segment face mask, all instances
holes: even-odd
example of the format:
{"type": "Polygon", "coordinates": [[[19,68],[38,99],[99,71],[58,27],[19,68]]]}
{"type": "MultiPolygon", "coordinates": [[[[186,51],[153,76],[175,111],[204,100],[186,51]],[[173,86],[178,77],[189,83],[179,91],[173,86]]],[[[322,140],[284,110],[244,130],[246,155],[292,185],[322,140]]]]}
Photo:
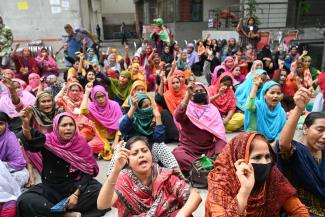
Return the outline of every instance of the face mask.
{"type": "Polygon", "coordinates": [[[268,179],[272,166],[272,163],[264,164],[251,163],[254,169],[255,185],[257,185],[264,182],[268,179]]]}
{"type": "Polygon", "coordinates": [[[199,92],[201,93],[197,93],[193,95],[193,100],[194,102],[199,104],[206,103],[207,101],[207,94],[204,92],[199,92]]]}
{"type": "Polygon", "coordinates": [[[151,107],[146,107],[148,108],[143,108],[139,109],[139,110],[141,114],[142,115],[146,117],[150,117],[151,116],[152,118],[153,114],[153,108],[151,107]]]}

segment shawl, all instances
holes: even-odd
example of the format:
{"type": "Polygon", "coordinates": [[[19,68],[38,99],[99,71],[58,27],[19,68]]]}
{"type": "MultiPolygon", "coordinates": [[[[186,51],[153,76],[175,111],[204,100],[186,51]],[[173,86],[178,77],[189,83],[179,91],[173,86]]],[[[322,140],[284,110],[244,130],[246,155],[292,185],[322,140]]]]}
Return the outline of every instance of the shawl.
{"type": "Polygon", "coordinates": [[[264,135],[267,139],[269,141],[277,140],[280,135],[281,131],[285,124],[286,120],[286,113],[283,108],[280,102],[279,102],[271,112],[265,100],[264,96],[269,89],[273,86],[277,85],[281,86],[276,82],[274,81],[270,81],[265,83],[262,89],[260,99],[259,99],[255,101],[256,111],[256,122],[257,132],[258,132],[264,135]]]}
{"type": "Polygon", "coordinates": [[[134,81],[131,87],[131,89],[129,95],[124,102],[122,106],[124,108],[128,108],[132,105],[131,100],[131,96],[135,95],[134,94],[134,90],[135,92],[136,87],[141,86],[143,86],[145,90],[145,94],[147,91],[147,86],[145,82],[141,80],[137,80],[135,81],[134,81]]]}
{"type": "Polygon", "coordinates": [[[54,99],[52,95],[46,92],[41,92],[41,93],[37,95],[36,100],[34,105],[30,106],[32,108],[33,116],[39,126],[43,128],[50,129],[53,127],[53,120],[54,116],[58,113],[58,109],[56,108],[56,104],[54,103],[54,99]],[[53,102],[53,107],[51,112],[47,113],[44,112],[39,109],[39,101],[44,97],[46,97],[49,96],[52,98],[53,102]]]}
{"type": "Polygon", "coordinates": [[[92,176],[97,176],[98,172],[99,172],[99,168],[94,158],[93,159],[93,154],[88,144],[85,139],[81,137],[76,126],[76,130],[71,140],[67,141],[62,140],[59,134],[59,123],[61,118],[66,116],[74,119],[69,113],[65,112],[56,116],[53,121],[53,132],[46,134],[46,138],[45,147],[47,149],[62,159],[71,164],[72,167],[92,176]]]}
{"type": "Polygon", "coordinates": [[[168,89],[164,94],[164,98],[167,105],[168,109],[173,116],[174,112],[178,106],[181,102],[185,95],[186,91],[186,89],[181,86],[185,84],[181,84],[180,90],[177,92],[173,89],[172,84],[173,79],[176,78],[179,80],[180,80],[179,78],[174,75],[168,78],[168,89]]]}
{"type": "MultiPolygon", "coordinates": [[[[194,125],[203,130],[205,130],[209,132],[215,136],[216,137],[226,142],[226,138],[224,125],[222,119],[218,110],[214,105],[210,103],[210,100],[208,100],[208,104],[202,105],[195,103],[191,100],[188,105],[186,110],[186,114],[187,116],[194,125]]],[[[204,87],[209,98],[208,90],[204,84],[199,82],[195,82],[196,85],[200,85],[204,87]]],[[[223,147],[220,147],[219,150],[221,151],[223,147]]]]}
{"type": "Polygon", "coordinates": [[[27,85],[26,90],[30,91],[38,87],[38,86],[40,82],[40,78],[39,74],[33,73],[31,73],[28,77],[28,87],[27,85]]]}
{"type": "Polygon", "coordinates": [[[231,73],[235,66],[235,61],[233,57],[231,56],[227,56],[224,60],[221,65],[224,67],[225,71],[226,72],[230,72],[231,73]],[[232,68],[228,68],[226,65],[227,60],[228,61],[233,61],[234,63],[232,68]]]}
{"type": "MultiPolygon", "coordinates": [[[[245,105],[250,93],[253,86],[253,83],[254,73],[250,73],[246,78],[246,79],[242,84],[238,85],[238,86],[235,92],[236,102],[236,106],[243,111],[245,111],[245,105]]],[[[262,69],[259,69],[255,71],[255,73],[260,75],[264,73],[266,73],[266,71],[262,69]]],[[[257,99],[259,99],[261,94],[261,89],[260,87],[257,91],[256,96],[257,99]]]]}
{"type": "Polygon", "coordinates": [[[128,168],[121,171],[116,182],[115,190],[118,196],[118,200],[114,205],[114,207],[118,208],[118,217],[144,216],[148,217],[165,216],[175,217],[180,208],[185,204],[189,197],[190,186],[184,180],[180,178],[170,169],[162,168],[153,163],[152,170],[153,183],[152,188],[143,185],[135,174],[128,168]]]}
{"type": "MultiPolygon", "coordinates": [[[[236,175],[236,169],[234,165],[235,162],[240,159],[249,159],[249,155],[248,155],[251,143],[256,134],[254,133],[241,133],[230,141],[216,160],[214,164],[214,169],[208,174],[208,194],[206,202],[206,212],[205,217],[212,217],[214,211],[220,213],[220,216],[231,216],[238,215],[236,196],[240,188],[240,183],[236,175]]],[[[247,214],[246,216],[259,217],[269,217],[280,216],[280,211],[282,206],[288,199],[296,194],[295,190],[288,181],[276,167],[277,166],[272,166],[269,177],[267,181],[264,189],[255,194],[251,194],[248,199],[246,210],[247,214]]],[[[275,155],[271,147],[269,146],[271,154],[275,155]]]]}
{"type": "Polygon", "coordinates": [[[223,65],[219,65],[215,67],[211,76],[212,76],[211,79],[211,84],[215,84],[216,80],[217,82],[218,74],[219,70],[222,69],[225,71],[226,71],[225,67],[223,65]]]}
{"type": "Polygon", "coordinates": [[[153,134],[153,128],[152,121],[154,116],[153,115],[153,111],[152,107],[146,108],[144,109],[140,107],[141,102],[145,99],[147,99],[152,100],[145,94],[139,93],[137,94],[138,98],[138,108],[136,112],[134,113],[134,117],[133,126],[137,134],[147,136],[149,136],[153,134]]]}
{"type": "Polygon", "coordinates": [[[89,104],[89,119],[98,122],[111,132],[113,132],[118,129],[119,125],[119,120],[122,116],[122,112],[118,103],[108,98],[108,94],[105,89],[105,88],[99,85],[95,85],[97,86],[94,86],[91,92],[91,100],[92,100],[89,104]],[[98,104],[95,98],[95,94],[98,92],[103,93],[105,96],[105,105],[102,106],[98,104]]]}
{"type": "MultiPolygon", "coordinates": [[[[216,107],[222,115],[225,115],[231,110],[235,111],[236,109],[236,101],[235,96],[231,85],[226,91],[225,91],[223,95],[220,96],[213,101],[212,100],[212,104],[216,106],[216,107]]],[[[208,92],[209,90],[209,95],[212,96],[216,95],[219,91],[221,84],[220,82],[224,76],[230,76],[226,74],[222,74],[217,80],[215,84],[210,86],[209,85],[208,92]]]]}
{"type": "Polygon", "coordinates": [[[9,130],[7,122],[7,118],[8,118],[6,114],[2,112],[0,112],[0,122],[5,122],[6,128],[3,134],[0,135],[0,161],[7,162],[10,167],[11,168],[15,170],[21,170],[26,166],[26,162],[23,156],[22,151],[20,147],[20,145],[15,134],[9,130]]]}
{"type": "MultiPolygon", "coordinates": [[[[280,157],[278,162],[278,166],[287,176],[286,172],[289,172],[293,177],[288,178],[292,178],[294,183],[297,183],[297,187],[301,187],[314,195],[321,200],[325,202],[325,161],[324,157],[319,164],[311,154],[308,148],[304,145],[294,140],[291,142],[295,149],[294,155],[290,158],[290,173],[284,164],[288,164],[288,160],[280,157]]],[[[325,149],[322,149],[322,156],[325,156],[325,149]]],[[[279,149],[279,144],[277,143],[275,148],[279,149]]]]}
{"type": "Polygon", "coordinates": [[[125,101],[125,100],[129,94],[132,86],[131,77],[131,73],[128,71],[122,71],[119,76],[123,76],[128,78],[129,80],[129,82],[123,86],[121,86],[119,80],[117,79],[110,79],[110,83],[107,87],[108,92],[111,97],[114,96],[123,101],[125,101]]]}
{"type": "MultiPolygon", "coordinates": [[[[0,111],[4,112],[5,113],[11,118],[19,117],[19,112],[16,110],[16,106],[12,103],[12,101],[10,93],[3,93],[0,98],[0,111]]],[[[20,104],[24,106],[29,106],[35,103],[35,97],[29,92],[25,90],[17,90],[17,94],[18,94],[20,100],[20,104]]]]}

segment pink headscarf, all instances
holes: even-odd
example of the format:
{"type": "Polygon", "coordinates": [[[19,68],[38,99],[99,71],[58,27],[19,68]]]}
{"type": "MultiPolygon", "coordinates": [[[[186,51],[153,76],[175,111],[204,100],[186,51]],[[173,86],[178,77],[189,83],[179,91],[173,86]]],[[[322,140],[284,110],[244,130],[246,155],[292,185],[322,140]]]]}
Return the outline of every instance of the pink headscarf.
{"type": "MultiPolygon", "coordinates": [[[[218,138],[224,141],[226,141],[225,130],[223,122],[220,114],[218,110],[214,105],[210,103],[209,97],[209,93],[206,87],[203,83],[197,82],[195,82],[196,85],[200,85],[205,88],[207,95],[208,93],[208,103],[204,105],[197,104],[192,101],[190,101],[187,107],[186,114],[187,116],[191,121],[194,125],[203,130],[205,130],[209,132],[218,138]]],[[[225,142],[223,146],[223,147],[218,147],[218,151],[219,149],[220,151],[224,148],[225,142]]]]}
{"type": "Polygon", "coordinates": [[[37,88],[40,82],[40,77],[39,75],[35,73],[31,73],[28,77],[28,82],[29,80],[28,84],[30,84],[26,87],[26,91],[27,90],[29,91],[34,89],[37,88]]]}
{"type": "Polygon", "coordinates": [[[234,70],[235,65],[235,61],[233,57],[229,56],[227,56],[224,60],[221,65],[223,66],[226,72],[232,72],[233,68],[234,70]],[[226,65],[226,62],[229,61],[232,60],[234,63],[232,68],[228,68],[226,65]]]}
{"type": "Polygon", "coordinates": [[[215,84],[215,83],[217,80],[217,74],[220,69],[224,69],[226,71],[225,67],[223,65],[219,65],[215,67],[213,72],[212,75],[211,80],[211,84],[215,84]]]}
{"type": "Polygon", "coordinates": [[[52,152],[57,156],[63,159],[72,165],[71,166],[70,171],[74,171],[77,169],[87,174],[91,175],[95,177],[99,173],[99,168],[94,158],[93,159],[93,154],[89,146],[84,138],[80,136],[77,126],[74,136],[67,142],[62,140],[59,134],[59,122],[62,117],[66,116],[71,118],[75,121],[71,114],[65,112],[59,114],[54,118],[53,123],[53,132],[46,134],[46,139],[45,148],[52,152]]]}
{"type": "Polygon", "coordinates": [[[108,98],[108,94],[104,87],[99,85],[95,85],[97,86],[94,86],[91,92],[91,100],[92,100],[89,105],[89,119],[99,122],[101,124],[112,133],[119,128],[119,120],[122,116],[122,112],[120,107],[118,103],[108,98]],[[97,92],[104,93],[106,102],[104,106],[99,105],[95,99],[95,95],[97,92]]]}

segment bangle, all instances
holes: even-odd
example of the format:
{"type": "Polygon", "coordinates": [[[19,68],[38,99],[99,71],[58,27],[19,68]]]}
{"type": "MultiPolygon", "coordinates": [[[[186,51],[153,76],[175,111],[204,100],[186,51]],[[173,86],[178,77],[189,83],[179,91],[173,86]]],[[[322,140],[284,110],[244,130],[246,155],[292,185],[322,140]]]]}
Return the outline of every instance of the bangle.
{"type": "Polygon", "coordinates": [[[79,198],[75,193],[71,194],[74,196],[78,199],[79,198]]]}
{"type": "Polygon", "coordinates": [[[111,185],[116,185],[116,182],[107,182],[111,185]]]}
{"type": "Polygon", "coordinates": [[[22,126],[22,130],[25,131],[30,131],[31,129],[32,128],[27,129],[22,126]]]}

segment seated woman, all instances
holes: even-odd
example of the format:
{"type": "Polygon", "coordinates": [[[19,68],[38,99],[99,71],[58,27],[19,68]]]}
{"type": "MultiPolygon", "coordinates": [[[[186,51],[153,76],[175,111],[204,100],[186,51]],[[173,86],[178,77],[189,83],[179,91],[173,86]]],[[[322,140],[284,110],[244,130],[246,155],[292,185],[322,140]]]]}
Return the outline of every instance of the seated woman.
{"type": "Polygon", "coordinates": [[[19,137],[23,143],[24,149],[34,152],[40,152],[42,156],[43,169],[41,175],[42,183],[38,184],[22,194],[18,199],[17,206],[18,217],[50,216],[57,215],[66,217],[97,216],[103,216],[105,211],[96,210],[96,199],[98,196],[101,185],[98,181],[93,178],[98,174],[99,168],[86,141],[81,137],[76,129],[76,123],[72,116],[68,113],[61,113],[54,118],[53,125],[53,132],[45,135],[35,129],[29,129],[29,123],[32,117],[32,112],[28,110],[21,111],[21,116],[23,123],[23,129],[22,133],[19,137]],[[59,213],[55,213],[51,212],[51,208],[56,204],[67,197],[67,211],[59,213]]]}
{"type": "MultiPolygon", "coordinates": [[[[311,81],[313,85],[315,89],[316,88],[318,83],[317,82],[317,77],[320,72],[320,71],[311,65],[312,61],[311,57],[306,55],[304,55],[303,57],[302,55],[303,71],[304,77],[310,79],[310,83],[311,81]]],[[[311,84],[308,85],[311,86],[311,84]]]]}
{"type": "Polygon", "coordinates": [[[324,175],[325,163],[325,113],[321,112],[311,112],[305,119],[303,127],[303,136],[301,141],[294,140],[295,130],[299,119],[305,110],[306,106],[310,100],[313,93],[312,86],[310,89],[300,88],[295,95],[294,99],[296,106],[292,111],[285,126],[284,126],[277,145],[279,157],[278,165],[289,180],[297,189],[298,196],[302,202],[306,205],[311,216],[318,217],[325,216],[325,173],[324,175]]]}
{"type": "Polygon", "coordinates": [[[42,48],[40,51],[39,55],[35,58],[36,63],[39,69],[39,72],[42,77],[46,77],[53,74],[54,75],[59,76],[60,72],[55,60],[50,56],[47,49],[46,48],[42,48]]]}
{"type": "Polygon", "coordinates": [[[88,48],[87,51],[86,56],[86,60],[91,64],[89,65],[95,64],[99,64],[99,61],[97,56],[93,48],[88,48]]]}
{"type": "Polygon", "coordinates": [[[197,209],[202,199],[195,189],[191,188],[189,184],[182,178],[170,169],[162,168],[153,163],[153,157],[150,151],[148,142],[145,138],[137,136],[129,140],[124,148],[119,151],[115,166],[105,182],[101,190],[97,202],[98,209],[106,209],[112,207],[118,208],[118,217],[145,216],[169,216],[173,217],[178,216],[191,216],[193,212],[197,209]]]}
{"type": "Polygon", "coordinates": [[[127,97],[122,106],[123,115],[124,114],[126,114],[132,105],[132,96],[133,96],[138,93],[147,93],[147,86],[145,82],[140,80],[136,80],[138,81],[133,82],[130,92],[129,96],[127,97]]]}
{"type": "Polygon", "coordinates": [[[39,91],[41,92],[46,86],[45,83],[45,79],[40,77],[39,75],[35,73],[31,73],[28,77],[28,86],[24,89],[26,90],[33,94],[34,96],[38,96],[37,95],[39,91]]]}
{"type": "Polygon", "coordinates": [[[286,85],[288,74],[287,70],[284,68],[281,69],[279,69],[277,73],[275,78],[273,80],[279,84],[281,88],[281,90],[283,94],[283,99],[281,100],[281,104],[285,111],[288,112],[294,107],[294,103],[293,98],[294,97],[286,95],[287,91],[286,93],[286,89],[285,91],[286,85]]]}
{"type": "Polygon", "coordinates": [[[17,55],[16,50],[20,45],[18,42],[15,47],[11,55],[13,61],[15,65],[16,73],[16,77],[25,81],[26,82],[28,82],[28,78],[29,74],[34,73],[39,73],[39,70],[36,63],[35,59],[32,55],[30,50],[28,47],[24,47],[22,50],[22,54],[21,55],[17,55]]]}
{"type": "Polygon", "coordinates": [[[14,79],[8,79],[7,77],[3,77],[2,82],[2,83],[6,88],[9,92],[6,91],[0,98],[0,112],[4,112],[5,113],[9,116],[8,125],[9,129],[15,133],[18,133],[21,129],[21,121],[19,117],[19,111],[25,107],[34,104],[35,100],[35,97],[30,93],[22,88],[21,83],[14,79]]]}
{"type": "Polygon", "coordinates": [[[144,73],[142,71],[141,66],[137,63],[133,63],[130,68],[131,76],[131,80],[133,81],[140,80],[144,81],[146,80],[145,77],[144,73]]]}
{"type": "Polygon", "coordinates": [[[119,62],[117,60],[115,55],[114,54],[110,54],[104,62],[105,71],[110,70],[112,70],[120,72],[121,70],[121,66],[119,62]]]}
{"type": "Polygon", "coordinates": [[[104,144],[104,147],[100,156],[106,160],[110,160],[112,156],[112,152],[110,142],[113,141],[113,147],[119,142],[120,134],[118,128],[118,120],[122,117],[122,113],[120,108],[117,102],[110,100],[106,91],[104,87],[97,85],[93,87],[93,85],[91,82],[86,85],[85,94],[84,94],[80,109],[80,114],[84,115],[92,121],[94,122],[95,126],[96,133],[104,144]],[[91,96],[91,101],[89,104],[89,96],[91,96]]]}
{"type": "Polygon", "coordinates": [[[276,156],[271,146],[263,136],[255,133],[241,133],[230,141],[216,160],[214,169],[208,174],[208,193],[205,206],[206,210],[205,217],[222,216],[226,216],[239,217],[243,216],[258,217],[271,217],[280,216],[281,209],[284,209],[290,216],[305,217],[309,216],[306,208],[296,196],[296,191],[294,188],[276,167],[276,156]]]}
{"type": "Polygon", "coordinates": [[[83,54],[80,54],[79,56],[79,60],[77,60],[73,63],[72,67],[70,67],[67,73],[67,81],[75,81],[80,76],[84,76],[86,75],[86,71],[83,66],[83,61],[84,57],[83,54]]]}
{"type": "Polygon", "coordinates": [[[110,98],[115,101],[119,103],[120,107],[123,104],[130,92],[132,86],[131,77],[131,73],[128,71],[122,71],[119,76],[119,79],[116,79],[107,77],[101,73],[99,76],[104,82],[108,91],[110,98]]]}
{"type": "Polygon", "coordinates": [[[281,131],[285,124],[286,120],[286,113],[280,103],[283,97],[283,93],[279,84],[273,81],[266,82],[263,86],[260,98],[256,98],[256,93],[258,88],[261,84],[263,82],[259,75],[254,76],[254,83],[249,97],[247,100],[246,105],[244,125],[245,131],[256,131],[264,135],[269,142],[274,142],[272,141],[277,140],[280,135],[281,131]]]}
{"type": "Polygon", "coordinates": [[[72,115],[76,122],[78,127],[79,133],[87,142],[91,148],[94,154],[99,154],[102,152],[104,144],[99,138],[96,134],[94,127],[94,123],[85,116],[80,114],[80,108],[84,93],[84,89],[78,82],[73,82],[68,84],[56,97],[55,100],[59,106],[72,115]]]}
{"type": "Polygon", "coordinates": [[[0,97],[5,94],[8,94],[9,92],[8,88],[7,87],[3,82],[2,80],[6,79],[11,80],[15,78],[15,72],[10,69],[5,69],[1,71],[2,75],[4,79],[1,79],[0,82],[0,97]]]}
{"type": "Polygon", "coordinates": [[[180,53],[180,58],[177,60],[176,65],[176,69],[179,70],[186,71],[184,70],[189,70],[190,68],[187,61],[188,61],[187,49],[186,51],[186,49],[184,50],[180,53]]]}
{"type": "Polygon", "coordinates": [[[188,86],[186,94],[181,103],[177,108],[175,112],[175,119],[181,125],[180,136],[180,144],[172,151],[179,164],[181,171],[187,173],[191,170],[193,161],[195,160],[203,154],[210,157],[221,152],[226,143],[225,131],[221,116],[216,107],[212,104],[210,102],[207,88],[202,83],[196,82],[196,83],[188,86]]]}
{"type": "Polygon", "coordinates": [[[11,217],[16,217],[16,201],[21,192],[20,190],[27,182],[29,177],[28,172],[26,168],[26,162],[22,153],[20,145],[17,139],[15,134],[9,130],[8,126],[8,122],[9,118],[4,112],[0,112],[0,175],[0,193],[1,197],[0,202],[0,216],[11,217]]]}
{"type": "Polygon", "coordinates": [[[102,72],[97,72],[90,66],[87,70],[84,76],[82,73],[79,73],[78,76],[78,80],[81,85],[85,88],[86,85],[90,82],[92,82],[94,86],[96,85],[100,85],[101,83],[100,81],[102,76],[101,73],[102,72]]]}
{"type": "Polygon", "coordinates": [[[231,132],[239,130],[243,126],[244,122],[244,114],[240,112],[236,112],[236,101],[234,93],[232,84],[233,80],[230,76],[226,74],[221,74],[223,75],[219,76],[215,84],[212,84],[208,89],[211,103],[217,108],[223,120],[223,123],[227,132],[231,132]]]}
{"type": "Polygon", "coordinates": [[[238,86],[235,92],[236,101],[236,105],[241,111],[245,111],[246,108],[245,107],[246,102],[249,97],[251,91],[254,85],[254,78],[255,74],[260,75],[260,77],[262,81],[259,86],[256,93],[256,98],[259,99],[260,97],[261,90],[265,81],[267,80],[267,75],[265,70],[261,69],[257,69],[254,73],[252,73],[246,77],[246,79],[243,83],[238,86]]]}
{"type": "Polygon", "coordinates": [[[160,81],[161,81],[159,86],[158,91],[155,96],[155,100],[157,104],[161,106],[163,109],[161,113],[163,125],[165,125],[167,130],[166,133],[166,138],[165,142],[167,143],[173,141],[178,141],[179,137],[177,124],[174,119],[174,113],[177,107],[181,102],[184,96],[185,96],[186,88],[184,83],[181,83],[180,78],[174,75],[170,76],[168,79],[168,90],[164,93],[165,78],[162,72],[160,76],[160,81]]]}

